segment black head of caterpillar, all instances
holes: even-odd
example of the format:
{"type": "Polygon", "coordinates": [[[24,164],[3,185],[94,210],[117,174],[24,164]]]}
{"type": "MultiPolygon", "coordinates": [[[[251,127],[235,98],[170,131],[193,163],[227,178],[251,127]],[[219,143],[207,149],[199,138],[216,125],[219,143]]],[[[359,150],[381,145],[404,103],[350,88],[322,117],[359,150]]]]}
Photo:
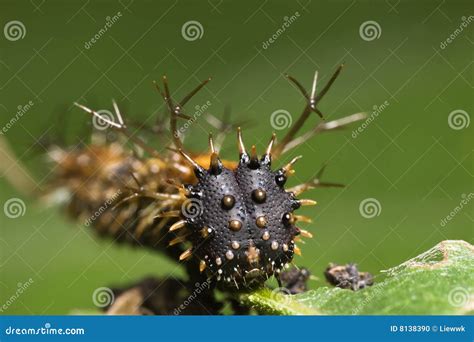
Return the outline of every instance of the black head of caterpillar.
{"type": "MultiPolygon", "coordinates": [[[[299,118],[282,139],[273,147],[275,135],[260,160],[253,146],[249,154],[245,149],[239,130],[238,136],[240,159],[238,165],[225,159],[221,162],[210,138],[210,166],[207,170],[201,166],[209,157],[208,153],[193,154],[194,160],[182,151],[183,145],[177,126],[178,119],[188,119],[182,108],[209,80],[205,80],[179,102],[173,100],[169,90],[167,78],[163,76],[163,88],[155,84],[164,101],[169,112],[169,125],[172,135],[172,143],[167,153],[159,153],[129,131],[115,103],[114,108],[117,121],[105,119],[98,113],[82,105],[77,106],[107,123],[149,154],[151,158],[143,158],[142,162],[154,161],[151,166],[159,166],[156,174],[152,174],[145,168],[132,169],[128,182],[116,182],[113,188],[123,190],[124,195],[111,210],[111,216],[127,219],[112,233],[119,236],[130,236],[144,246],[163,251],[163,245],[169,245],[164,251],[169,255],[184,260],[194,256],[185,266],[190,278],[207,276],[223,287],[238,288],[250,288],[263,285],[266,279],[273,275],[278,278],[279,272],[300,251],[295,244],[299,238],[298,234],[310,237],[310,233],[295,226],[298,221],[309,222],[309,218],[292,214],[299,206],[315,204],[312,200],[297,200],[296,196],[309,189],[318,187],[341,186],[334,183],[324,183],[320,181],[322,169],[313,180],[285,190],[286,177],[293,172],[292,167],[298,156],[280,170],[272,171],[271,166],[272,153],[275,159],[320,133],[337,129],[364,118],[362,113],[331,121],[318,123],[313,129],[302,135],[296,135],[313,112],[323,117],[317,106],[342,70],[341,65],[322,89],[316,95],[317,72],[313,80],[311,91],[307,92],[301,84],[292,77],[287,76],[305,98],[305,106],[299,118]],[[182,164],[186,159],[194,167],[195,178],[187,165],[182,164]],[[192,247],[188,249],[179,243],[191,243],[192,247]],[[130,206],[137,208],[130,214],[126,210],[130,206]],[[122,183],[128,184],[124,191],[122,183]],[[139,188],[130,188],[135,183],[139,188]]],[[[109,226],[98,220],[95,229],[109,231],[109,226]]],[[[227,135],[227,128],[220,127],[220,134],[227,135]]],[[[87,197],[78,204],[91,202],[87,197]]],[[[99,176],[98,183],[103,184],[99,176]]]]}
{"type": "Polygon", "coordinates": [[[187,201],[182,206],[183,220],[175,224],[170,230],[186,225],[191,234],[186,238],[193,243],[193,247],[182,254],[182,260],[192,255],[200,259],[200,269],[215,277],[219,281],[223,281],[227,286],[249,288],[260,285],[271,276],[280,272],[284,266],[292,260],[295,252],[295,237],[302,232],[296,226],[293,212],[303,204],[316,204],[309,200],[297,200],[293,192],[284,190],[286,179],[296,158],[284,167],[275,171],[271,170],[271,151],[275,138],[274,134],[266,151],[259,159],[254,145],[249,156],[245,149],[239,128],[238,137],[240,156],[238,165],[234,170],[225,168],[212,146],[212,138],[210,139],[212,152],[209,170],[205,169],[180,150],[181,154],[194,166],[194,171],[198,181],[195,185],[185,185],[187,201]]]}

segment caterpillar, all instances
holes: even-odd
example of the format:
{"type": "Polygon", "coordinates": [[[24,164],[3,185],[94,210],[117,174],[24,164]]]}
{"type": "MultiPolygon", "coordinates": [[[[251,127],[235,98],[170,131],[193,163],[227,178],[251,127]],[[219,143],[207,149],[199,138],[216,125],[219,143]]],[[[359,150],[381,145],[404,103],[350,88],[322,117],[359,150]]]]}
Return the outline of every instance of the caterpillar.
{"type": "Polygon", "coordinates": [[[274,132],[265,151],[259,156],[254,145],[248,150],[245,146],[241,127],[236,128],[238,152],[237,161],[222,159],[219,155],[219,145],[210,133],[208,140],[210,151],[202,153],[187,152],[177,128],[178,119],[189,120],[183,108],[198,91],[211,80],[205,80],[177,103],[171,97],[167,78],[163,76],[162,87],[155,82],[155,86],[162,97],[169,114],[169,126],[172,139],[170,145],[160,151],[154,149],[130,131],[117,105],[113,102],[114,118],[109,118],[81,104],[75,105],[122,134],[122,142],[103,142],[72,150],[56,147],[49,154],[57,168],[52,188],[67,195],[68,211],[72,216],[85,222],[101,235],[113,238],[117,241],[151,248],[185,264],[189,275],[196,278],[207,279],[220,288],[232,290],[247,290],[262,286],[272,275],[280,282],[279,276],[284,268],[292,262],[294,254],[302,254],[297,244],[300,239],[313,237],[310,232],[298,227],[298,222],[311,222],[310,218],[295,213],[300,207],[317,204],[314,200],[298,198],[304,191],[319,187],[341,187],[341,184],[321,181],[324,165],[313,180],[288,188],[285,181],[295,172],[293,166],[302,156],[296,156],[281,168],[272,168],[272,164],[288,151],[321,133],[338,129],[365,117],[361,112],[341,119],[319,123],[305,134],[296,136],[312,113],[325,118],[317,106],[343,69],[341,64],[321,91],[317,92],[318,72],[314,75],[311,91],[307,92],[300,82],[287,74],[288,79],[304,97],[306,103],[302,113],[279,142],[274,132]],[[132,148],[127,148],[127,142],[131,143],[132,148]]]}

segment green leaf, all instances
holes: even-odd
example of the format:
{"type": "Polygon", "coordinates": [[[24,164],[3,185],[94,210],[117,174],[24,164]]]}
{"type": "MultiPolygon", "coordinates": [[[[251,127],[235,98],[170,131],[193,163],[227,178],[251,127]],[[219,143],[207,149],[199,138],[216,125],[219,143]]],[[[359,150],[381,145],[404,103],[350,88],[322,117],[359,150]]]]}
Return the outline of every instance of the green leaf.
{"type": "Polygon", "coordinates": [[[338,288],[323,287],[300,294],[292,296],[268,289],[264,289],[248,294],[240,294],[240,299],[243,304],[250,306],[262,313],[284,315],[307,315],[336,314],[340,315],[403,314],[474,314],[474,246],[464,241],[447,240],[440,243],[426,252],[395,267],[381,272],[379,276],[375,277],[375,284],[371,287],[355,292],[338,288]]]}

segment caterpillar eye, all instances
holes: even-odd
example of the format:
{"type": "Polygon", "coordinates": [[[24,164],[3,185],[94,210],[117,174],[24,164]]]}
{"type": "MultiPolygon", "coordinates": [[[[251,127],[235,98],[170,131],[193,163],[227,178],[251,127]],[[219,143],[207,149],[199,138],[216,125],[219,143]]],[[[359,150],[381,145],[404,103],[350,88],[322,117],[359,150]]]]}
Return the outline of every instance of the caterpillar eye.
{"type": "Polygon", "coordinates": [[[260,189],[253,190],[252,193],[252,199],[257,203],[261,203],[265,202],[266,198],[266,192],[262,189],[258,188],[260,189]]]}
{"type": "Polygon", "coordinates": [[[275,176],[275,181],[278,186],[283,187],[285,185],[287,178],[283,173],[280,173],[275,176]]]}
{"type": "Polygon", "coordinates": [[[225,195],[222,199],[221,203],[223,208],[227,210],[228,210],[232,209],[235,203],[235,200],[234,196],[230,195],[225,195]]]}
{"type": "Polygon", "coordinates": [[[296,221],[295,220],[293,214],[289,212],[286,212],[282,217],[282,222],[287,225],[292,224],[296,221]]]}

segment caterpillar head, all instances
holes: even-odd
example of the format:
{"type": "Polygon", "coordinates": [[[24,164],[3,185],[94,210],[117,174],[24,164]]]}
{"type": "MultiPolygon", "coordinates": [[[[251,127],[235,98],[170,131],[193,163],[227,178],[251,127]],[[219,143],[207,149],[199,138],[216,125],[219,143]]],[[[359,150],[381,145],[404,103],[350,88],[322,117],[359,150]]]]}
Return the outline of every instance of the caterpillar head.
{"type": "Polygon", "coordinates": [[[238,130],[240,156],[238,165],[234,170],[224,167],[211,143],[211,159],[209,169],[204,169],[192,160],[189,156],[182,152],[183,156],[193,164],[195,173],[198,180],[197,184],[185,186],[187,199],[183,205],[182,212],[185,224],[190,232],[188,239],[194,247],[184,253],[183,258],[192,255],[200,259],[200,268],[227,286],[242,288],[250,288],[261,285],[271,276],[279,273],[286,264],[292,260],[295,249],[294,238],[301,232],[295,225],[293,211],[299,208],[301,204],[292,192],[287,192],[284,186],[293,162],[282,168],[275,171],[271,170],[271,149],[276,136],[274,134],[266,151],[261,158],[257,157],[255,146],[252,146],[250,156],[246,151],[241,138],[240,130],[238,130]]]}

